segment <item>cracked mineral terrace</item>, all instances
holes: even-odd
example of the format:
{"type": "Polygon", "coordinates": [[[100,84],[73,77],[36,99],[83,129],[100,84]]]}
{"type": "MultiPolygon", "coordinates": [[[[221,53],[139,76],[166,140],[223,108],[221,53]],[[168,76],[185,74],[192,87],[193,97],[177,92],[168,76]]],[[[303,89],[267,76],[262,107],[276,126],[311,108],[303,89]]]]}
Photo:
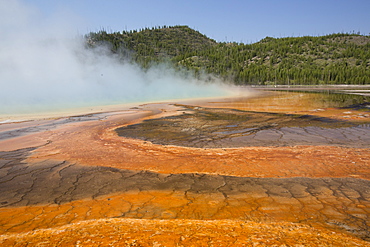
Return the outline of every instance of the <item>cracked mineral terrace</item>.
{"type": "Polygon", "coordinates": [[[225,245],[244,246],[280,244],[292,245],[296,244],[332,246],[367,246],[370,239],[370,154],[369,113],[367,99],[362,96],[350,96],[296,92],[277,92],[255,98],[226,99],[215,101],[182,102],[144,105],[123,111],[17,123],[0,124],[0,235],[0,243],[5,246],[44,245],[54,246],[112,244],[128,246],[138,244],[142,246],[188,244],[221,246],[225,245]]]}

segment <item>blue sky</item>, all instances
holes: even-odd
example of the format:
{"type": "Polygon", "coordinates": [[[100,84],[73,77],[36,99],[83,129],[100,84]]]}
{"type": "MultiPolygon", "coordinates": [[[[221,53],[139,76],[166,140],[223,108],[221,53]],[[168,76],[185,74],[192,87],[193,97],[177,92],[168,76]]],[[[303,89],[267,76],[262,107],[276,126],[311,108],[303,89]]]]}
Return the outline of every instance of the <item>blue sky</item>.
{"type": "Polygon", "coordinates": [[[277,37],[313,35],[322,35],[340,32],[354,32],[369,35],[370,31],[370,0],[253,0],[230,0],[226,1],[210,0],[190,0],[186,1],[172,0],[155,1],[151,0],[52,0],[21,0],[22,2],[39,10],[45,18],[64,12],[66,20],[73,16],[76,20],[76,28],[81,33],[86,33],[90,31],[97,31],[103,28],[109,31],[117,31],[138,29],[146,27],[169,25],[187,25],[218,41],[231,41],[249,43],[255,42],[267,36],[277,37]]]}

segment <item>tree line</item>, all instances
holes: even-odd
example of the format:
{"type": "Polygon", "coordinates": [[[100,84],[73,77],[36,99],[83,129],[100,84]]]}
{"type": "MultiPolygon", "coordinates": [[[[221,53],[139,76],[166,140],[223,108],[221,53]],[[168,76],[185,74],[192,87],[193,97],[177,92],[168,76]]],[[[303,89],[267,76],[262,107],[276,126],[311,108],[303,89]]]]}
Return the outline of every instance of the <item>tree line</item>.
{"type": "Polygon", "coordinates": [[[341,33],[315,37],[311,36],[279,38],[267,37],[258,42],[252,44],[217,42],[200,33],[186,26],[179,26],[147,28],[136,31],[126,31],[110,33],[103,31],[87,34],[86,39],[90,47],[103,43],[108,44],[112,52],[119,54],[122,58],[134,61],[145,68],[153,64],[161,62],[168,62],[181,69],[185,68],[196,73],[207,72],[240,85],[303,84],[307,85],[328,84],[370,84],[370,37],[357,34],[341,33]]]}

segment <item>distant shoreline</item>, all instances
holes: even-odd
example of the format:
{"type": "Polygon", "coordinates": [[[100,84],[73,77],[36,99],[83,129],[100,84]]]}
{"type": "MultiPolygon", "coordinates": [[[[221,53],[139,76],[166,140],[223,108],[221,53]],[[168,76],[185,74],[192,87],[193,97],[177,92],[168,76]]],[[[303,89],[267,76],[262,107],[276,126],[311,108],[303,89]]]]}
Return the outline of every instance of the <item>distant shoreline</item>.
{"type": "Polygon", "coordinates": [[[314,92],[327,91],[336,91],[340,93],[349,94],[361,95],[362,96],[370,97],[370,85],[273,85],[275,86],[267,85],[253,85],[255,86],[251,86],[251,88],[259,90],[274,91],[310,91],[314,92]]]}

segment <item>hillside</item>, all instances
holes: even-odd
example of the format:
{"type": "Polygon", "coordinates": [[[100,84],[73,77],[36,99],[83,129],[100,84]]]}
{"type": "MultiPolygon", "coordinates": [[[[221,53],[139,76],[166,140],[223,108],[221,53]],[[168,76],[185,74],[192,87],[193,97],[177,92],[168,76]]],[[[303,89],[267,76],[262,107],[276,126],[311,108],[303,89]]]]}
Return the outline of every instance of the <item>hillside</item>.
{"type": "Polygon", "coordinates": [[[137,62],[146,67],[152,62],[157,62],[171,59],[175,57],[182,56],[189,53],[198,52],[208,49],[217,44],[214,40],[210,39],[204,35],[186,26],[173,26],[175,27],[148,28],[137,31],[128,31],[109,33],[102,31],[95,33],[90,33],[87,37],[88,44],[92,46],[104,43],[108,43],[112,51],[120,54],[126,57],[128,55],[137,62]]]}
{"type": "Polygon", "coordinates": [[[256,84],[260,85],[275,84],[370,84],[370,37],[357,34],[334,34],[317,37],[306,36],[302,37],[273,38],[267,37],[254,44],[232,43],[219,43],[186,26],[173,26],[175,27],[149,28],[136,31],[109,33],[102,31],[95,33],[90,33],[87,37],[87,42],[91,47],[101,43],[108,43],[112,51],[126,58],[130,57],[145,68],[155,62],[170,61],[176,66],[186,68],[195,72],[204,71],[232,81],[238,84],[256,84]]]}

